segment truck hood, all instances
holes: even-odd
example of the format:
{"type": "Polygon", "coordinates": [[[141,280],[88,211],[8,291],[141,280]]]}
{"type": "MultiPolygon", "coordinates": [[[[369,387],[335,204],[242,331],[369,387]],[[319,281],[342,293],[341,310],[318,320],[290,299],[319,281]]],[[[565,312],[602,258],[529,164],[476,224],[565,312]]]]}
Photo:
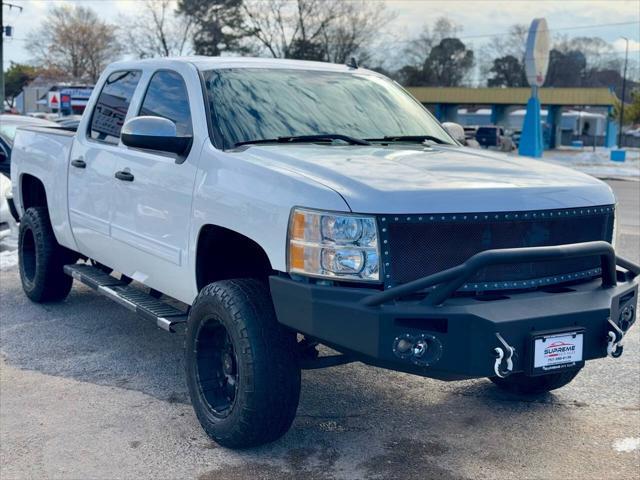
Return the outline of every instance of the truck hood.
{"type": "Polygon", "coordinates": [[[355,213],[436,213],[516,211],[580,207],[615,203],[614,196],[608,185],[594,178],[570,169],[533,159],[452,146],[327,146],[306,145],[256,145],[234,154],[253,162],[276,168],[289,170],[313,179],[339,193],[355,213]]]}

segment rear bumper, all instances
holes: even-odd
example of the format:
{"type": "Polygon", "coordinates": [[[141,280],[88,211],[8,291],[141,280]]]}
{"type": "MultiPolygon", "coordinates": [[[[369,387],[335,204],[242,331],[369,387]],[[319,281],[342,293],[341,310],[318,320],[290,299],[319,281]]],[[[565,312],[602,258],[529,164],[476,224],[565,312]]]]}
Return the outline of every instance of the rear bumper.
{"type": "MultiPolygon", "coordinates": [[[[544,332],[583,331],[583,359],[589,360],[606,356],[610,331],[616,331],[609,321],[610,317],[625,333],[635,319],[620,327],[620,314],[625,307],[637,308],[639,267],[621,259],[617,262],[625,267],[616,272],[613,251],[610,245],[603,242],[580,244],[580,253],[603,255],[603,279],[546,292],[541,290],[514,294],[490,300],[451,296],[461,278],[497,258],[489,254],[479,261],[473,257],[450,276],[440,274],[435,283],[426,278],[382,292],[368,289],[321,286],[273,276],[269,281],[278,320],[285,325],[366,363],[382,367],[445,380],[495,376],[496,348],[505,349],[500,337],[514,349],[511,373],[530,372],[533,335],[544,332]],[[403,338],[413,342],[422,339],[429,347],[423,356],[416,358],[397,347],[403,338]],[[405,299],[416,291],[436,285],[424,299],[414,300],[405,299]],[[584,245],[593,247],[587,253],[584,245]]],[[[572,246],[509,250],[514,262],[521,253],[530,261],[533,254],[541,256],[571,254],[572,246]]],[[[509,260],[501,253],[497,261],[509,260]]]]}

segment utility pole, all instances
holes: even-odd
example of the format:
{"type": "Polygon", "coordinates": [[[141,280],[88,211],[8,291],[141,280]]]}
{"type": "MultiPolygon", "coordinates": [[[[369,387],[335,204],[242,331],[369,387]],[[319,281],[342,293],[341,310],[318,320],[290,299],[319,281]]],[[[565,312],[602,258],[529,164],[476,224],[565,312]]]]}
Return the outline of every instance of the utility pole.
{"type": "Polygon", "coordinates": [[[629,40],[625,37],[621,37],[626,41],[625,56],[624,67],[623,72],[622,85],[621,104],[619,120],[619,127],[618,148],[622,148],[623,129],[624,111],[625,100],[626,86],[627,64],[628,58],[628,52],[629,40]]]}
{"type": "Polygon", "coordinates": [[[3,54],[4,42],[4,30],[3,13],[3,9],[4,5],[2,0],[0,0],[0,114],[4,114],[5,96],[4,73],[4,58],[3,54]]]}

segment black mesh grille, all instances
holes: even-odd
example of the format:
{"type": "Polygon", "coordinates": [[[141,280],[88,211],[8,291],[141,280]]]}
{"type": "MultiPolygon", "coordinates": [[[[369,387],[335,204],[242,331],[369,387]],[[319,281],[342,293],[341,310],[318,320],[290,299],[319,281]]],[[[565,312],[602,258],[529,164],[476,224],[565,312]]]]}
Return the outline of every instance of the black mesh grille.
{"type": "MultiPolygon", "coordinates": [[[[391,286],[408,282],[462,263],[476,253],[490,249],[556,245],[601,240],[612,241],[614,210],[612,206],[602,206],[582,209],[492,213],[411,215],[384,217],[380,218],[385,266],[385,286],[391,286]]],[[[599,272],[599,258],[590,257],[558,261],[492,266],[481,271],[463,288],[467,290],[489,290],[528,287],[543,284],[551,284],[580,278],[597,276],[599,272]]]]}

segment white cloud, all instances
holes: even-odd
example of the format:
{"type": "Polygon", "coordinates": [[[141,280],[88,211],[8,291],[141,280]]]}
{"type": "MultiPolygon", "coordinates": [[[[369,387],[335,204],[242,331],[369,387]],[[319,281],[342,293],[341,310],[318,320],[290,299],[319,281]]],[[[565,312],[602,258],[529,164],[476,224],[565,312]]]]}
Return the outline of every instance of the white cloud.
{"type": "MultiPolygon", "coordinates": [[[[640,41],[629,38],[628,44],[629,52],[640,52],[640,41]]],[[[619,38],[613,42],[613,45],[616,50],[623,53],[626,47],[626,42],[624,38],[619,38]]]]}

